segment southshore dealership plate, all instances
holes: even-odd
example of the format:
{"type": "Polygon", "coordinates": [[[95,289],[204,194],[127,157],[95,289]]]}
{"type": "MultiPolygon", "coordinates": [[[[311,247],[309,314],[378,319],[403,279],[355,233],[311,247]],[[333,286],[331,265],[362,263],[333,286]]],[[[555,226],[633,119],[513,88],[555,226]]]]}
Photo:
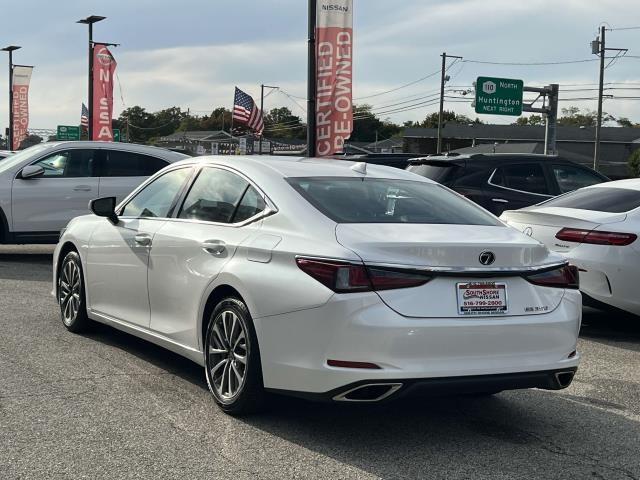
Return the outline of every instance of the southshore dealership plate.
{"type": "Polygon", "coordinates": [[[469,283],[458,283],[456,287],[458,311],[458,315],[488,315],[505,314],[508,309],[506,287],[506,283],[486,282],[471,282],[469,283]]]}

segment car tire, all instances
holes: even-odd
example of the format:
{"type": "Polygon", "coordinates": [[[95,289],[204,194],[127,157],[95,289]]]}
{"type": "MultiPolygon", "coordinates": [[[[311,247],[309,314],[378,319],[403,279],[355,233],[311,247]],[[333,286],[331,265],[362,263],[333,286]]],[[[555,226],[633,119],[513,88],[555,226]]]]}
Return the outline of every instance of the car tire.
{"type": "Polygon", "coordinates": [[[209,389],[220,408],[226,413],[232,415],[244,415],[256,412],[263,408],[265,400],[260,353],[256,334],[250,314],[245,304],[239,298],[229,297],[218,303],[209,319],[204,343],[205,365],[205,372],[209,389]]]}
{"type": "Polygon", "coordinates": [[[88,317],[86,307],[86,299],[81,259],[77,252],[71,251],[64,258],[58,273],[58,283],[57,290],[62,322],[67,329],[72,332],[77,333],[84,331],[89,327],[91,321],[88,317]]]}

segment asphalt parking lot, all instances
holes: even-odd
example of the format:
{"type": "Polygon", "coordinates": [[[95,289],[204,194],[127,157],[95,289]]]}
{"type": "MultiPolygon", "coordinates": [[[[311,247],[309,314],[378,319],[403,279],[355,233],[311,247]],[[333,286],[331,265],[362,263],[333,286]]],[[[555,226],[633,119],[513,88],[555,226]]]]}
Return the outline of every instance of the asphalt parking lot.
{"type": "Polygon", "coordinates": [[[238,420],[220,413],[211,399],[200,367],[178,356],[103,325],[82,337],[67,332],[60,321],[51,290],[51,247],[0,247],[0,478],[233,478],[373,479],[418,478],[526,479],[577,478],[631,479],[640,477],[640,322],[593,311],[586,312],[579,348],[583,355],[583,363],[571,388],[558,392],[535,390],[502,393],[490,398],[460,397],[410,400],[378,406],[348,408],[344,406],[310,404],[299,400],[277,399],[268,413],[238,420]]]}

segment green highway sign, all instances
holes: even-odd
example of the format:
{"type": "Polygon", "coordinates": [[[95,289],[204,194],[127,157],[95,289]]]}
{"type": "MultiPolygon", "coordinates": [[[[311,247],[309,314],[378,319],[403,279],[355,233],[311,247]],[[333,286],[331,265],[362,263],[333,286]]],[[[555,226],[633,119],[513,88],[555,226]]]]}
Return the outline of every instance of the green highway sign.
{"type": "Polygon", "coordinates": [[[481,114],[507,115],[518,116],[522,114],[523,98],[523,89],[524,85],[522,80],[489,77],[478,77],[476,82],[475,107],[475,112],[481,114]]]}
{"type": "Polygon", "coordinates": [[[120,142],[121,140],[121,134],[120,129],[113,129],[113,141],[116,142],[120,142]]]}
{"type": "Polygon", "coordinates": [[[80,140],[80,126],[73,126],[57,125],[57,140],[80,140]]]}

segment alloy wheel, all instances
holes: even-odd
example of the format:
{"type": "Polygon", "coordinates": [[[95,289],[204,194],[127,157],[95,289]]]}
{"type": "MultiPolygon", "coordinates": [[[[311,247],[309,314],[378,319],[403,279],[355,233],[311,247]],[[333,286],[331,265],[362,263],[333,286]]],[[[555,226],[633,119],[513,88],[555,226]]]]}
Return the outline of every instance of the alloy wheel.
{"type": "Polygon", "coordinates": [[[62,313],[63,322],[68,326],[76,319],[81,303],[81,278],[79,269],[74,261],[68,261],[63,267],[60,277],[59,294],[59,301],[62,313]]]}
{"type": "Polygon", "coordinates": [[[227,402],[237,396],[244,386],[247,372],[247,358],[248,354],[247,337],[244,323],[233,310],[224,310],[215,317],[208,345],[208,366],[211,385],[220,401],[227,402]]]}

